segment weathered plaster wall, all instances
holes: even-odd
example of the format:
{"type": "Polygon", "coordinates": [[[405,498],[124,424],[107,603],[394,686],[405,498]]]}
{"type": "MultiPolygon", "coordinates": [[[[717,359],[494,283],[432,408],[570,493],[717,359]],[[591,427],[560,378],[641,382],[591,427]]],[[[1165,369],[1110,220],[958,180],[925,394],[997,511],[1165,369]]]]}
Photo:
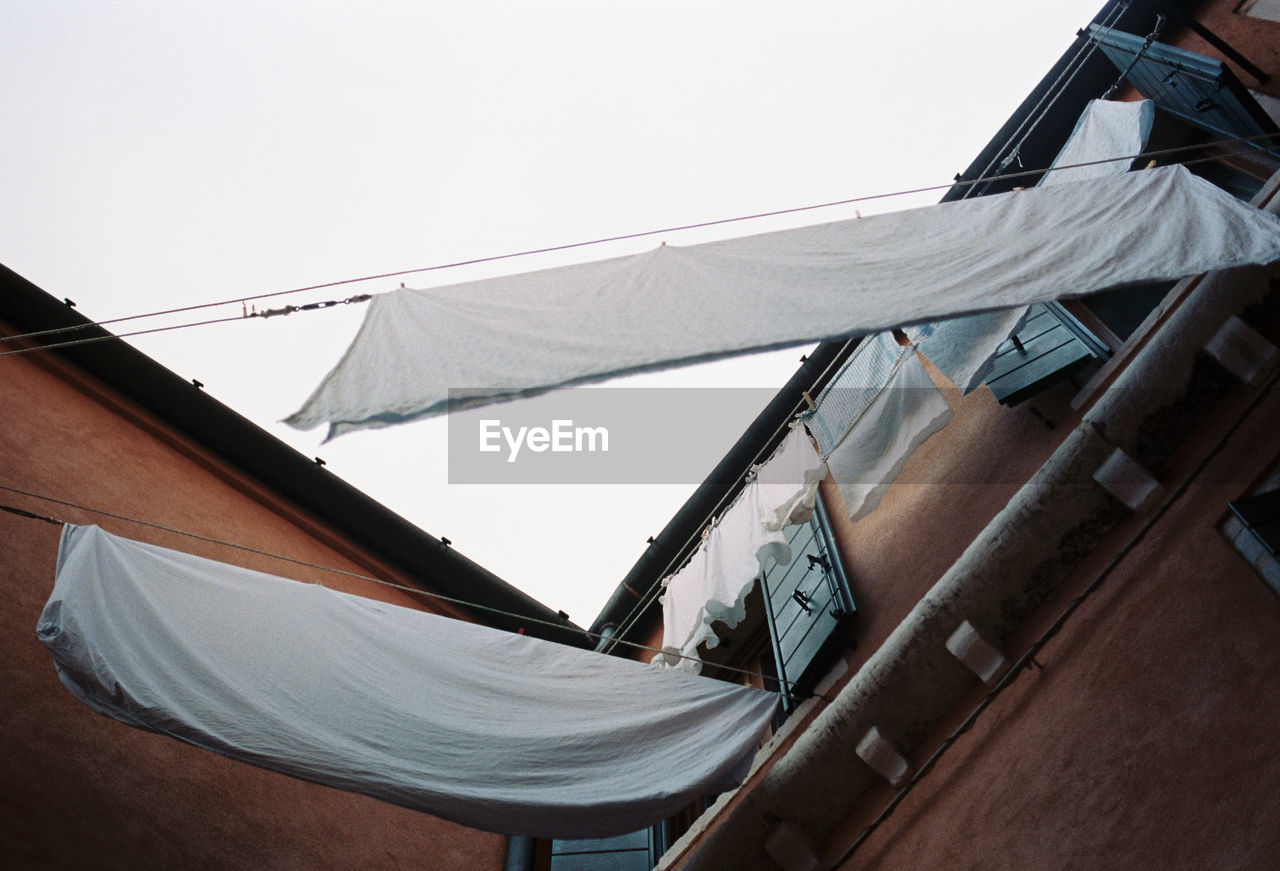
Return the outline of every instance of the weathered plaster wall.
{"type": "MultiPolygon", "coordinates": [[[[59,528],[0,512],[0,587],[6,594],[0,613],[0,658],[6,677],[0,699],[0,865],[7,869],[297,869],[403,868],[478,869],[501,867],[506,839],[380,802],[237,763],[171,739],[135,730],[89,711],[65,692],[34,632],[37,618],[52,585],[59,528]]],[[[279,502],[136,409],[32,354],[0,359],[0,483],[355,573],[395,577],[293,508],[279,502]]],[[[0,501],[78,523],[97,523],[113,533],[292,578],[311,579],[316,573],[296,565],[0,491],[0,501]]],[[[326,585],[412,607],[424,607],[411,596],[381,585],[327,574],[326,585]]]]}
{"type": "Polygon", "coordinates": [[[927,441],[911,457],[877,509],[854,524],[849,522],[834,482],[825,481],[821,490],[835,529],[838,549],[857,603],[856,649],[848,651],[849,677],[872,654],[1014,494],[1044,462],[1079,418],[1068,406],[1075,389],[1066,382],[1015,408],[1002,407],[984,387],[964,397],[926,360],[926,367],[946,397],[955,415],[950,423],[927,441]]]}
{"type": "MultiPolygon", "coordinates": [[[[1240,496],[1276,459],[1275,433],[1280,430],[1280,398],[1273,397],[1236,436],[1231,450],[1218,459],[1037,659],[1042,667],[1023,674],[844,868],[954,867],[1065,869],[1091,866],[1174,869],[1271,867],[1280,851],[1280,804],[1273,793],[1280,769],[1275,740],[1275,712],[1280,709],[1280,647],[1280,601],[1217,531],[1229,501],[1240,496]]],[[[827,839],[835,855],[889,799],[892,790],[885,784],[866,796],[865,812],[827,839]]],[[[1024,646],[1052,615],[1046,613],[1010,642],[1024,646]]],[[[1096,560],[1077,574],[1072,586],[1078,590],[1098,568],[1096,560]]],[[[932,745],[957,723],[940,726],[932,745]]]]}

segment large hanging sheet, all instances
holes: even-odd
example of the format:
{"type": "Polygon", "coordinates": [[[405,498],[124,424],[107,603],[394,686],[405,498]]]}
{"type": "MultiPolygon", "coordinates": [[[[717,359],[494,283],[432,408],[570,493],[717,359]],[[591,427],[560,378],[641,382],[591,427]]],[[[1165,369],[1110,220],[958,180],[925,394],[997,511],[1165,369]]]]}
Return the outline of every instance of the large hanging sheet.
{"type": "Polygon", "coordinates": [[[886,384],[827,458],[830,473],[841,494],[848,518],[857,521],[876,509],[915,450],[950,421],[953,415],[945,398],[933,383],[918,356],[913,351],[904,356],[886,384]]]}
{"type": "Polygon", "coordinates": [[[731,787],[741,778],[774,711],[775,696],[756,690],[597,654],[287,580],[107,534],[98,527],[64,527],[54,590],[39,621],[38,636],[53,656],[62,682],[77,698],[101,714],[263,767],[374,797],[487,830],[557,838],[599,837],[632,831],[673,814],[697,797],[731,787]]]}
{"type": "MultiPolygon", "coordinates": [[[[1154,120],[1154,103],[1149,100],[1122,102],[1091,100],[1080,117],[1071,135],[1053,162],[1052,167],[1066,167],[1044,174],[1039,183],[1041,187],[1128,172],[1131,159],[1111,160],[1115,158],[1132,158],[1145,148],[1154,120]]],[[[964,393],[969,393],[985,380],[994,362],[999,345],[1023,326],[1028,314],[1027,307],[1021,307],[944,320],[931,328],[920,344],[920,351],[964,393]]]]}
{"type": "Polygon", "coordinates": [[[351,347],[289,423],[304,429],[328,422],[330,437],[354,429],[399,423],[461,407],[538,393],[559,386],[763,349],[856,335],[898,325],[1100,291],[1128,284],[1174,279],[1212,269],[1280,260],[1280,219],[1247,206],[1178,165],[687,247],[666,245],[638,255],[426,290],[401,290],[376,297],[351,347]]]}

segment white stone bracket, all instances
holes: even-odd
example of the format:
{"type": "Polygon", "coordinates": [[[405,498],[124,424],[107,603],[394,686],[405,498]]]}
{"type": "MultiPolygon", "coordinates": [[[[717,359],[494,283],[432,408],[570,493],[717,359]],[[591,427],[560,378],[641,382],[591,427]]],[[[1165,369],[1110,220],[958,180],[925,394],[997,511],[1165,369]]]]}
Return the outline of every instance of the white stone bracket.
{"type": "Polygon", "coordinates": [[[1272,343],[1237,316],[1232,314],[1205,346],[1205,351],[1233,374],[1251,386],[1259,386],[1268,369],[1280,352],[1272,343]]]}
{"type": "Polygon", "coordinates": [[[1145,512],[1154,506],[1164,492],[1161,484],[1120,448],[1116,448],[1093,474],[1093,479],[1109,493],[1137,513],[1145,512]]]}
{"type": "Polygon", "coordinates": [[[877,726],[871,726],[856,745],[855,752],[870,768],[895,786],[899,785],[910,773],[911,765],[904,755],[894,743],[881,733],[877,726]]]}
{"type": "Polygon", "coordinates": [[[947,638],[946,649],[985,683],[990,684],[1002,673],[1007,664],[1007,658],[999,648],[984,637],[966,620],[947,638]]]}

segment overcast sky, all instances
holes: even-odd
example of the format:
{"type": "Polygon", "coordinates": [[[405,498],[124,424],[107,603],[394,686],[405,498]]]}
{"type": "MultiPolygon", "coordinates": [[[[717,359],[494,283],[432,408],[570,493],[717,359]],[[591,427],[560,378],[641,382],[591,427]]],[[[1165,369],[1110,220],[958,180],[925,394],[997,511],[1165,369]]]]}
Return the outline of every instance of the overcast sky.
{"type": "MultiPolygon", "coordinates": [[[[183,2],[0,0],[0,262],[99,320],[370,275],[949,182],[971,160],[1102,4],[1087,2],[642,2],[183,2]]],[[[350,435],[321,446],[321,431],[302,433],[281,425],[340,356],[359,324],[361,305],[291,316],[198,327],[130,339],[137,347],[310,456],[321,455],[334,472],[543,602],[587,625],[636,559],[696,485],[538,486],[449,485],[444,424],[437,421],[350,435]]],[[[642,250],[663,241],[682,244],[852,216],[853,206],[480,266],[356,284],[285,298],[294,303],[442,284],[642,250]]],[[[779,387],[795,369],[801,348],[630,380],[634,384],[779,387]]],[[[685,427],[710,468],[753,412],[717,430],[695,415],[654,425],[685,427]]],[[[237,314],[239,305],[171,318],[113,325],[116,332],[237,314]]],[[[935,202],[936,194],[857,206],[863,214],[935,202]]],[[[128,516],[134,505],[99,506],[128,516]]]]}

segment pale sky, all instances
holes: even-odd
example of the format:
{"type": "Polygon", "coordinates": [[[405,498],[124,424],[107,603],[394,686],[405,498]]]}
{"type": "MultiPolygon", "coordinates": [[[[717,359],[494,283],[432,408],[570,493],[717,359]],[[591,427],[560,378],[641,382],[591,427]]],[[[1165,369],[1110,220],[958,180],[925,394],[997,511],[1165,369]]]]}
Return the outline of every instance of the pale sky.
{"type": "MultiPolygon", "coordinates": [[[[966,166],[1101,6],[1101,2],[696,2],[213,2],[0,0],[0,261],[97,320],[617,235],[945,183],[966,166]]],[[[354,434],[321,446],[322,432],[297,432],[277,422],[296,409],[345,349],[364,314],[358,305],[339,309],[186,329],[130,339],[137,347],[306,454],[324,456],[329,469],[536,598],[587,626],[638,556],[697,484],[621,486],[449,485],[443,420],[354,434]]],[[[851,217],[854,206],[300,294],[267,306],[438,285],[677,244],[851,217]]],[[[802,348],[632,379],[629,384],[777,387],[795,370],[802,348]]],[[[654,424],[685,427],[711,467],[728,445],[704,420],[684,419],[654,424]]],[[[239,306],[112,326],[116,332],[238,314],[239,306]]],[[[936,202],[937,193],[856,206],[863,214],[936,202]]],[[[134,505],[103,506],[129,516],[134,505]]]]}

